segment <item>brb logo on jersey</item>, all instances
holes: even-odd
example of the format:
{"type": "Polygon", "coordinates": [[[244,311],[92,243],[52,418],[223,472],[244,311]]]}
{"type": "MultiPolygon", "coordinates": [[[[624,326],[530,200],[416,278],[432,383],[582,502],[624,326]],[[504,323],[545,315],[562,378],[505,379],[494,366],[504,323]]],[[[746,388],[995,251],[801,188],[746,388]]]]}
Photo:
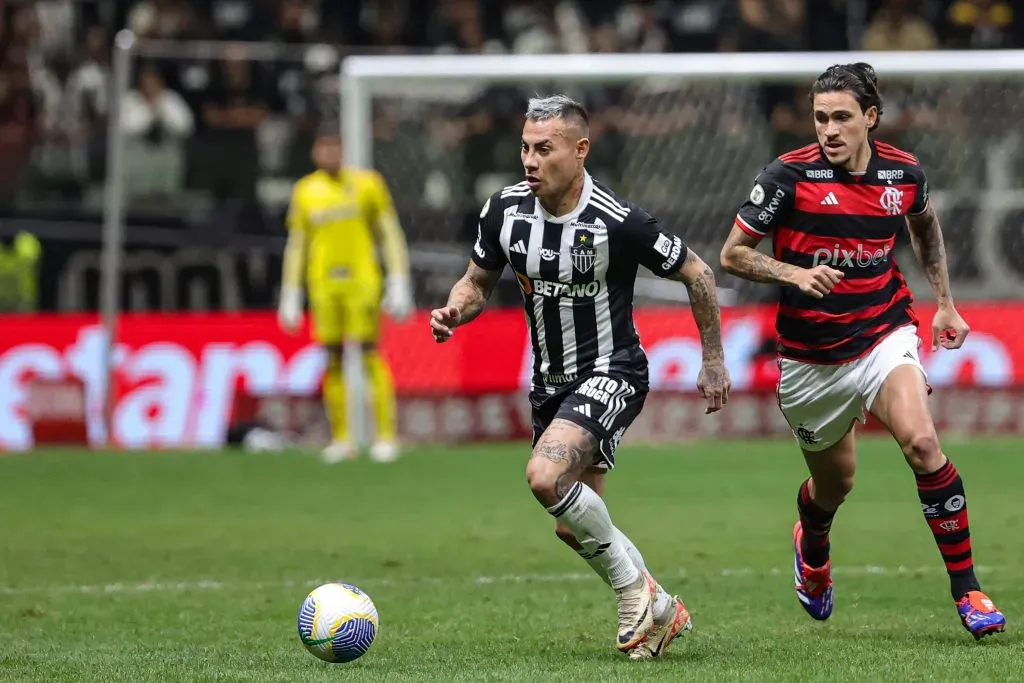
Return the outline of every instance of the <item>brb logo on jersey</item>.
{"type": "Polygon", "coordinates": [[[880,198],[880,204],[887,214],[893,216],[898,216],[903,213],[902,208],[904,192],[894,187],[886,187],[880,198]]]}
{"type": "Polygon", "coordinates": [[[588,230],[576,230],[572,247],[571,248],[571,257],[574,268],[581,273],[585,273],[589,271],[593,268],[597,251],[593,248],[594,242],[594,233],[588,230]]]}
{"type": "Polygon", "coordinates": [[[889,255],[892,248],[888,245],[873,251],[865,248],[863,244],[858,244],[856,249],[843,249],[837,242],[832,249],[820,248],[813,253],[813,267],[821,265],[852,268],[856,267],[865,268],[881,264],[889,255]]]}

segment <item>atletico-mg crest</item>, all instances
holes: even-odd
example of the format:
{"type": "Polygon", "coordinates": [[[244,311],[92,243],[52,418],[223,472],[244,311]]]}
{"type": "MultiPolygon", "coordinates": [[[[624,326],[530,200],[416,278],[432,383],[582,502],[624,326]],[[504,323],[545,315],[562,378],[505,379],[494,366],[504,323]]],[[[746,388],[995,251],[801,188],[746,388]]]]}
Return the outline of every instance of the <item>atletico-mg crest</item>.
{"type": "Polygon", "coordinates": [[[582,273],[588,272],[593,268],[596,254],[594,247],[594,233],[588,230],[578,229],[575,233],[573,244],[571,248],[571,257],[574,269],[582,273]]]}

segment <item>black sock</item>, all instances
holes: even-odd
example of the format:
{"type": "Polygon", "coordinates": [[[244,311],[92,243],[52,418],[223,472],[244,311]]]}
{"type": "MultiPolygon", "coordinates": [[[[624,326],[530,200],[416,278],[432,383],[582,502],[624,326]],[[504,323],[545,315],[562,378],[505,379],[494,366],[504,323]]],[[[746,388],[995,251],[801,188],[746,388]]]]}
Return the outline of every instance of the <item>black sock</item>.
{"type": "Polygon", "coordinates": [[[956,601],[971,590],[981,590],[974,571],[965,491],[961,477],[952,462],[947,459],[946,463],[936,471],[928,474],[915,474],[922,510],[936,542],[950,578],[952,598],[956,601]]]}
{"type": "Polygon", "coordinates": [[[830,550],[829,534],[835,511],[826,511],[813,502],[808,486],[810,479],[802,483],[798,493],[797,503],[803,534],[801,549],[804,563],[813,568],[820,568],[828,562],[830,550]]]}

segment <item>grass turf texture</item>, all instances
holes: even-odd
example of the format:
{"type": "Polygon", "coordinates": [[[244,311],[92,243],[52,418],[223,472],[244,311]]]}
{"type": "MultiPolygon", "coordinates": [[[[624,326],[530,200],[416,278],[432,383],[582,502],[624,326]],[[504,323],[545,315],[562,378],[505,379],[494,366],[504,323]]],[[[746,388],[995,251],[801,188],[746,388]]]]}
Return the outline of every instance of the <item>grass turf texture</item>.
{"type": "Polygon", "coordinates": [[[645,680],[656,678],[703,680],[1013,680],[1024,675],[1024,638],[1017,626],[1024,612],[1024,588],[1018,578],[1024,555],[1021,441],[999,439],[947,445],[967,483],[975,553],[983,585],[1009,617],[1009,632],[977,643],[959,626],[937,550],[920,513],[912,476],[891,442],[863,439],[858,486],[835,522],[833,549],[837,586],[835,615],[825,624],[814,623],[799,607],[792,588],[790,535],[803,464],[792,442],[713,443],[661,448],[623,447],[607,495],[614,520],[638,545],[663,585],[681,594],[694,615],[695,629],[658,662],[630,662],[614,650],[614,602],[611,591],[552,534],[552,521],[532,499],[523,480],[524,445],[419,450],[392,466],[361,462],[325,467],[309,454],[253,455],[234,453],[134,454],[55,452],[0,457],[0,680],[30,681],[645,680]],[[295,629],[296,611],[309,588],[330,580],[352,581],[373,596],[383,620],[377,641],[366,656],[351,665],[323,664],[302,650],[295,629]]]}

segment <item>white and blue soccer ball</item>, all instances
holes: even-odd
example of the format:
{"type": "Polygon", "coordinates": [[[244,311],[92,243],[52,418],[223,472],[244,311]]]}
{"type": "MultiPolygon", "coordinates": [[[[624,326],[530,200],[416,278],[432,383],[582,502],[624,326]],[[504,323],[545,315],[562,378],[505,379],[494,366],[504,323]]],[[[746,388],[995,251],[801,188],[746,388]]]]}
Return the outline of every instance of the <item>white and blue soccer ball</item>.
{"type": "Polygon", "coordinates": [[[356,586],[342,583],[329,583],[319,586],[307,595],[298,612],[298,630],[301,642],[311,654],[324,661],[334,663],[352,662],[368,651],[375,639],[379,625],[377,609],[370,597],[356,586]]]}

